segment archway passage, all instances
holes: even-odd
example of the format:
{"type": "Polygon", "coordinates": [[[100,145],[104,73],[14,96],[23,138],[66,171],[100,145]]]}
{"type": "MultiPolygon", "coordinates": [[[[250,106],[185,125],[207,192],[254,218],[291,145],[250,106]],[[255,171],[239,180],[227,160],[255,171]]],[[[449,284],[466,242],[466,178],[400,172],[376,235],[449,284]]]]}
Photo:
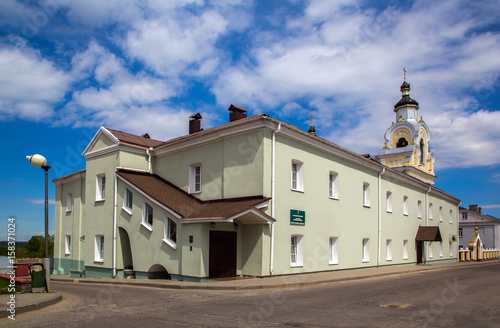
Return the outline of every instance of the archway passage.
{"type": "Polygon", "coordinates": [[[155,264],[149,268],[148,273],[148,279],[162,279],[171,280],[171,276],[165,268],[165,267],[159,264],[155,264]]]}
{"type": "Polygon", "coordinates": [[[126,230],[120,227],[118,230],[119,232],[120,243],[121,247],[123,266],[124,269],[128,267],[133,269],[133,261],[131,248],[130,241],[128,234],[126,230]]]}

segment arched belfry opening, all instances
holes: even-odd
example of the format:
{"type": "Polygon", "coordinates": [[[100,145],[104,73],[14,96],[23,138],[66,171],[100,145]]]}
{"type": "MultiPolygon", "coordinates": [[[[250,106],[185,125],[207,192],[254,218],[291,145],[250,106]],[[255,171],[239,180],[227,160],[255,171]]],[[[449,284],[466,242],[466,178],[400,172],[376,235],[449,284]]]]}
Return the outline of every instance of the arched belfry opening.
{"type": "Polygon", "coordinates": [[[421,155],[420,158],[420,162],[421,164],[425,164],[425,143],[423,139],[423,137],[420,141],[420,151],[421,155]]]}
{"type": "Polygon", "coordinates": [[[404,138],[403,137],[399,139],[396,144],[396,148],[400,148],[405,147],[408,145],[408,141],[404,138]]]}

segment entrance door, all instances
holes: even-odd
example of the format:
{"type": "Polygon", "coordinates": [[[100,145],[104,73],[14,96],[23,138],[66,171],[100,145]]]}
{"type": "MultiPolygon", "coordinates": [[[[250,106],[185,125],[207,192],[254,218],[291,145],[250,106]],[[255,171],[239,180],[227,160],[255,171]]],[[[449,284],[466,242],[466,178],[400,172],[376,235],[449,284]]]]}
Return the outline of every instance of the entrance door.
{"type": "Polygon", "coordinates": [[[228,277],[236,276],[236,260],[237,236],[237,232],[219,231],[210,231],[209,267],[209,278],[228,277]]]}
{"type": "Polygon", "coordinates": [[[423,261],[423,242],[421,241],[417,241],[416,244],[417,260],[417,264],[421,264],[423,261]]]}

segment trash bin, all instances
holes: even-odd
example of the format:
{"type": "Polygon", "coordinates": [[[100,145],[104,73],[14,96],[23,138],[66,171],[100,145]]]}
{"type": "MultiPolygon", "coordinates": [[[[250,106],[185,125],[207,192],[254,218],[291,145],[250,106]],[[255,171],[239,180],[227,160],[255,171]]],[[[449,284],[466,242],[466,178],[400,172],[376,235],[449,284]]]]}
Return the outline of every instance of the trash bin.
{"type": "Polygon", "coordinates": [[[34,264],[30,264],[28,268],[29,269],[29,273],[31,277],[31,281],[32,293],[34,288],[41,288],[45,287],[45,289],[48,293],[47,285],[45,279],[45,272],[44,265],[41,263],[38,263],[34,264]],[[42,268],[41,269],[36,271],[33,268],[38,266],[42,268]]]}

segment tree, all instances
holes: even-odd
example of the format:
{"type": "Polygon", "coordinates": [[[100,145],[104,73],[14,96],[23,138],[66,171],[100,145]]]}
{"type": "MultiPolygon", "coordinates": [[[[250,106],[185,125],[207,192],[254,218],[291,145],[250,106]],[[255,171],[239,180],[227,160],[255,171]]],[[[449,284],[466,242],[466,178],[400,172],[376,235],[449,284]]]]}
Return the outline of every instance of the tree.
{"type": "MultiPolygon", "coordinates": [[[[32,258],[43,258],[45,255],[45,238],[42,236],[36,235],[38,236],[32,236],[25,246],[17,248],[16,253],[17,258],[27,257],[32,258]]],[[[53,255],[54,243],[54,236],[49,234],[49,255],[53,255]]]]}

